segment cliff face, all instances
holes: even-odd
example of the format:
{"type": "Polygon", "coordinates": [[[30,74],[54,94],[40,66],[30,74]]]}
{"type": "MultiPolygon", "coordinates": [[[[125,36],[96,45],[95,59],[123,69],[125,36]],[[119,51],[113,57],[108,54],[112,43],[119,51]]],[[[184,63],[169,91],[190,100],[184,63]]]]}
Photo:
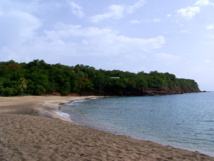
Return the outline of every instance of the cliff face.
{"type": "Polygon", "coordinates": [[[155,90],[157,89],[149,89],[151,90],[147,90],[143,91],[145,92],[145,95],[166,95],[177,94],[190,93],[194,93],[201,92],[199,90],[189,91],[178,90],[174,89],[176,90],[171,90],[159,89],[155,90]]]}
{"type": "MultiPolygon", "coordinates": [[[[135,81],[135,85],[132,81],[132,84],[121,84],[122,80],[120,79],[117,80],[117,83],[108,84],[101,90],[104,91],[100,94],[106,95],[127,96],[144,96],[163,95],[178,94],[189,93],[193,93],[200,92],[200,90],[197,83],[193,80],[189,79],[182,79],[174,77],[170,79],[169,79],[167,74],[159,74],[159,76],[153,76],[149,75],[148,77],[152,79],[148,79],[142,83],[142,81],[135,81]]],[[[145,76],[144,76],[140,78],[145,78],[145,76]]]]}
{"type": "Polygon", "coordinates": [[[202,92],[198,89],[190,90],[175,89],[160,88],[158,89],[147,89],[143,88],[139,89],[127,88],[125,89],[116,91],[108,89],[106,89],[105,93],[102,94],[106,95],[110,95],[125,96],[147,96],[164,95],[180,94],[189,93],[195,93],[202,92]]]}

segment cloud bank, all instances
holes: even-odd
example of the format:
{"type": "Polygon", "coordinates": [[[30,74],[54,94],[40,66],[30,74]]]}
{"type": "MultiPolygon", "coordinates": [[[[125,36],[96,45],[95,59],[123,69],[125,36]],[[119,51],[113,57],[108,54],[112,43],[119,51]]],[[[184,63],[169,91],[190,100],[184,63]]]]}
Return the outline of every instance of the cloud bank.
{"type": "Polygon", "coordinates": [[[68,3],[71,8],[73,14],[79,17],[84,17],[85,14],[84,13],[81,6],[80,6],[74,2],[69,0],[67,1],[68,3]]]}
{"type": "Polygon", "coordinates": [[[138,9],[144,6],[145,2],[145,0],[140,0],[134,4],[129,6],[123,5],[111,5],[108,7],[108,11],[105,13],[96,15],[91,17],[90,20],[92,22],[96,23],[104,20],[107,19],[111,18],[112,19],[119,19],[125,17],[123,16],[127,14],[131,14],[133,13],[138,9]]]}
{"type": "Polygon", "coordinates": [[[192,19],[190,18],[192,18],[197,14],[200,12],[200,7],[189,7],[185,8],[182,8],[178,10],[177,9],[177,13],[186,18],[192,19]]]}

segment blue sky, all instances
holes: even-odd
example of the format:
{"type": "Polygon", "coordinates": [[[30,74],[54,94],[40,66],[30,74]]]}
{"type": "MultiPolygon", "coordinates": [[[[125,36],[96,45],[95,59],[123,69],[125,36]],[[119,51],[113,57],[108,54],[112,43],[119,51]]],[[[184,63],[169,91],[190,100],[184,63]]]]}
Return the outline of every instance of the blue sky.
{"type": "Polygon", "coordinates": [[[214,90],[214,0],[134,0],[109,0],[105,1],[91,0],[13,0],[1,0],[0,7],[0,61],[7,61],[12,59],[18,62],[28,62],[37,59],[42,59],[51,64],[59,63],[72,66],[78,64],[82,64],[92,66],[98,69],[112,70],[115,69],[133,72],[138,72],[142,71],[147,72],[153,71],[174,73],[178,78],[186,78],[193,79],[197,81],[201,90],[214,90]]]}

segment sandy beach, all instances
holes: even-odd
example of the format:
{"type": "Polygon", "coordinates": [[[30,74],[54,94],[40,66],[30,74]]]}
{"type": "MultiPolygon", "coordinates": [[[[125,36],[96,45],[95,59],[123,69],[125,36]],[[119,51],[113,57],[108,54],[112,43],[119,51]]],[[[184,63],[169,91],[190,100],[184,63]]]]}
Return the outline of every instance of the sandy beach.
{"type": "Polygon", "coordinates": [[[65,96],[67,97],[55,96],[25,96],[21,97],[0,97],[0,161],[22,161],[26,160],[39,161],[100,161],[178,161],[214,161],[214,158],[197,152],[193,152],[189,151],[162,145],[149,141],[136,140],[130,137],[117,135],[77,125],[67,119],[60,116],[56,113],[59,109],[60,104],[67,103],[79,99],[90,98],[94,96],[85,97],[65,96]]]}

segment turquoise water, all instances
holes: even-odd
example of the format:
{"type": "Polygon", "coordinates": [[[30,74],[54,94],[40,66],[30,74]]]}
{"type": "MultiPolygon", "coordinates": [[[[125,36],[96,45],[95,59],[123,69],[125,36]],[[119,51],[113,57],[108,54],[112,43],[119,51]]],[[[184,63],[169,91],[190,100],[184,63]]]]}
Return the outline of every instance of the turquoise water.
{"type": "Polygon", "coordinates": [[[121,135],[127,135],[138,139],[154,141],[166,145],[171,145],[175,147],[181,148],[193,151],[198,151],[209,155],[214,156],[214,92],[208,92],[206,93],[187,94],[179,95],[157,96],[131,97],[114,97],[80,100],[66,105],[62,108],[62,112],[70,114],[70,119],[79,124],[106,131],[121,135]]]}

